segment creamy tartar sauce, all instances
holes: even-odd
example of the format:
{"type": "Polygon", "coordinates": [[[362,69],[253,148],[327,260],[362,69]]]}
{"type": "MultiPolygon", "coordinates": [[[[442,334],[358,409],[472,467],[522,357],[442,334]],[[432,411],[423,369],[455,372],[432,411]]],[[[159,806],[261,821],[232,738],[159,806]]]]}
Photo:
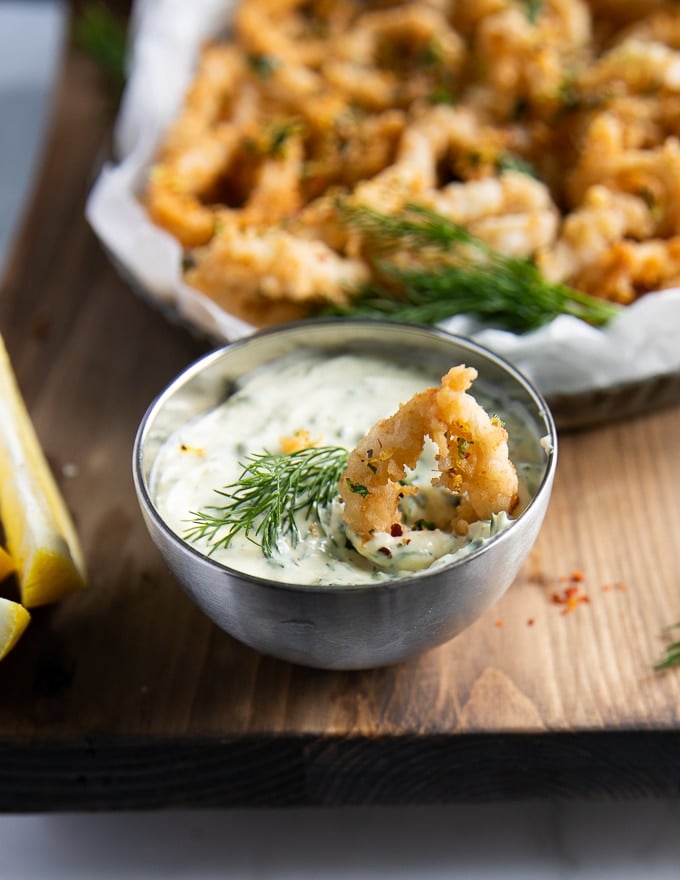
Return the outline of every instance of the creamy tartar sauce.
{"type": "MultiPolygon", "coordinates": [[[[376,421],[389,415],[417,392],[440,382],[441,377],[416,366],[363,355],[324,356],[309,352],[291,354],[246,377],[222,405],[189,421],[166,440],[155,461],[151,477],[152,498],[161,516],[177,536],[186,537],[195,512],[226,503],[217,491],[239,479],[247,455],[281,451],[281,440],[304,430],[318,445],[354,448],[376,421]]],[[[268,558],[254,541],[239,532],[227,548],[213,550],[205,539],[191,540],[194,547],[214,559],[240,572],[288,583],[323,585],[368,583],[403,576],[424,568],[441,565],[472,551],[509,524],[509,518],[503,513],[486,522],[473,523],[465,538],[435,530],[408,533],[415,539],[406,550],[404,542],[381,534],[372,559],[370,545],[361,556],[349,542],[342,518],[342,504],[339,500],[323,513],[321,524],[298,518],[300,540],[281,537],[272,556],[268,558]],[[390,558],[377,552],[389,541],[390,558]]],[[[533,497],[545,471],[546,453],[520,416],[473,387],[472,392],[483,407],[503,417],[509,434],[510,456],[516,467],[520,483],[520,510],[533,497]]],[[[434,466],[434,450],[429,441],[412,479],[422,486],[434,466]]]]}

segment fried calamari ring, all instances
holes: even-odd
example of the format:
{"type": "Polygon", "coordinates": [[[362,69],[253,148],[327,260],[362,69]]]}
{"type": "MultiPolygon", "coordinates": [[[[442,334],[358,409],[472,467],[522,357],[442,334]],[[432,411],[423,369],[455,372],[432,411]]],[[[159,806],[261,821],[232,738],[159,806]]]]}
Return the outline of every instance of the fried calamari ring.
{"type": "Polygon", "coordinates": [[[459,498],[459,504],[452,506],[451,521],[436,525],[446,531],[464,533],[469,523],[490,518],[492,514],[512,511],[518,499],[518,481],[516,471],[508,456],[507,432],[498,419],[490,416],[467,390],[478,375],[475,369],[461,365],[452,368],[443,378],[441,386],[425,389],[403,404],[395,414],[376,423],[350,455],[346,469],[341,478],[339,490],[344,503],[343,518],[349,530],[367,540],[374,532],[392,533],[402,527],[402,516],[399,506],[404,496],[419,492],[417,486],[403,484],[408,469],[416,468],[428,435],[437,448],[436,461],[439,473],[432,481],[432,485],[444,487],[459,498]]]}

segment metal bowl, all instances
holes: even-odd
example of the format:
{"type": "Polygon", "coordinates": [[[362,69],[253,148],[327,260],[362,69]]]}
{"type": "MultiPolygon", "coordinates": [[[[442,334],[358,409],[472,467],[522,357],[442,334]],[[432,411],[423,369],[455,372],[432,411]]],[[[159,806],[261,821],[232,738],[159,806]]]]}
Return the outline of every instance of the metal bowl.
{"type": "Polygon", "coordinates": [[[212,352],[181,373],[150,406],[137,431],[132,466],[138,499],[149,532],[175,578],[200,608],[224,631],[262,653],[307,666],[347,670],[394,664],[450,640],[491,607],[512,583],[536,539],[549,502],[557,459],[556,428],[545,401],[526,379],[507,362],[477,344],[436,329],[388,322],[336,320],[293,324],[260,333],[212,352]],[[536,438],[547,438],[544,474],[532,500],[509,527],[470,554],[439,568],[369,585],[312,586],[282,583],[245,574],[207,557],[172,531],[160,515],[151,496],[149,480],[154,461],[164,441],[186,420],[221,403],[238,378],[286,354],[305,348],[333,355],[346,352],[379,355],[426,366],[442,376],[453,364],[464,363],[477,369],[480,382],[522,410],[536,438]]]}

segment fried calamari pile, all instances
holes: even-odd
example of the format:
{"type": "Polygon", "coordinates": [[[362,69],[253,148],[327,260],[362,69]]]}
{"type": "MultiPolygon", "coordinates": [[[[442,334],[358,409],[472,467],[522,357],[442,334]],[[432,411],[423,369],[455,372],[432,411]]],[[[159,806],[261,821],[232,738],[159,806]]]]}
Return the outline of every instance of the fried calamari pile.
{"type": "Polygon", "coordinates": [[[162,143],[143,197],[152,220],[176,237],[185,249],[185,280],[231,312],[259,326],[295,317],[322,303],[346,304],[356,289],[371,281],[370,241],[359,226],[347,222],[348,208],[364,207],[390,215],[416,203],[464,227],[490,247],[506,255],[530,258],[547,279],[625,305],[649,291],[680,284],[680,11],[676,3],[651,0],[478,0],[474,4],[443,0],[398,3],[383,0],[241,0],[229,39],[205,46],[181,112],[162,143]]]}

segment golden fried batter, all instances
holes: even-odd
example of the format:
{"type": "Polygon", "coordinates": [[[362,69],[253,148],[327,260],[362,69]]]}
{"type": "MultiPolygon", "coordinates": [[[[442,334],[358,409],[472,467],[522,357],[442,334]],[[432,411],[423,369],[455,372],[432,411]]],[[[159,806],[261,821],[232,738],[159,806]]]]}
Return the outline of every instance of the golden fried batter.
{"type": "Polygon", "coordinates": [[[490,518],[492,514],[511,511],[518,499],[518,481],[515,469],[508,456],[507,432],[498,419],[489,416],[472,395],[466,393],[477,375],[476,370],[461,365],[452,368],[443,378],[440,386],[423,390],[402,405],[396,413],[376,423],[350,455],[346,469],[340,480],[339,490],[344,503],[343,519],[354,533],[367,538],[375,532],[390,532],[403,522],[399,505],[404,496],[418,492],[417,486],[403,484],[408,469],[414,469],[424,448],[426,436],[437,446],[436,462],[439,473],[433,483],[460,497],[460,503],[453,510],[451,522],[443,524],[445,530],[456,531],[475,521],[490,518]]]}
{"type": "Polygon", "coordinates": [[[375,267],[361,230],[349,229],[337,206],[342,201],[392,214],[413,201],[444,215],[501,253],[533,259],[549,279],[625,304],[650,291],[678,283],[677,240],[680,233],[680,20],[677,4],[666,0],[478,0],[474,4],[438,0],[240,0],[230,38],[205,46],[181,111],[162,142],[142,197],[152,220],[177,238],[187,252],[187,282],[225,307],[261,325],[324,303],[346,303],[359,284],[374,278],[375,267]]]}

